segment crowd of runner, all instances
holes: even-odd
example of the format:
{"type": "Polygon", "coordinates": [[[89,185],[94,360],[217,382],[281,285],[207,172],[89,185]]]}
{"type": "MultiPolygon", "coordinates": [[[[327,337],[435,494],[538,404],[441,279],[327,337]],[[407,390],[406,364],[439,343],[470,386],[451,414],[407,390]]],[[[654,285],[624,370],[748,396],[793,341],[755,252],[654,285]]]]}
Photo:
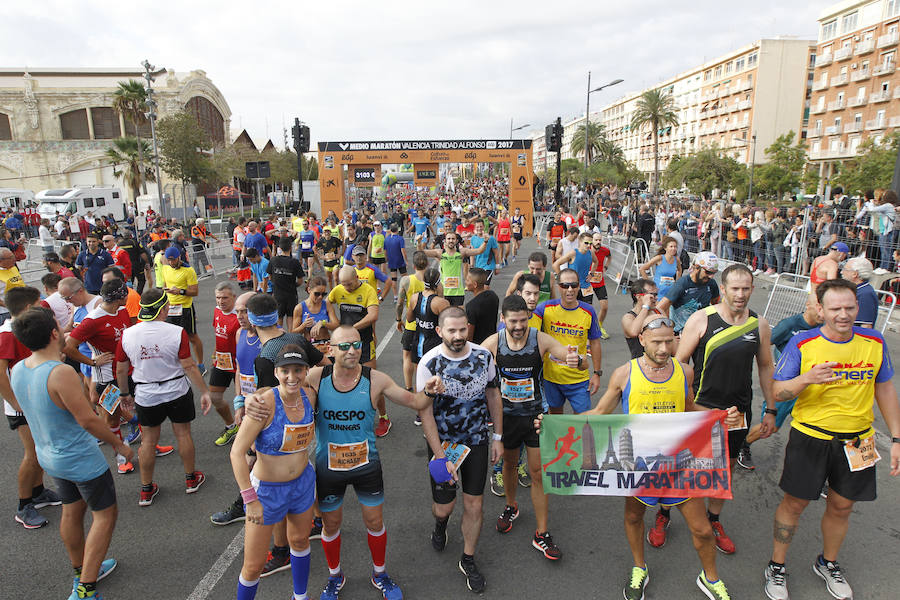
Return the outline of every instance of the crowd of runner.
{"type": "MultiPolygon", "coordinates": [[[[71,598],[100,598],[96,583],[117,566],[106,555],[117,515],[114,479],[98,443],[114,448],[118,474],[132,473],[137,443],[138,505],[149,508],[162,489],[154,479],[156,458],[178,451],[188,494],[197,493],[207,478],[194,462],[195,393],[204,414],[214,408],[223,425],[215,445],[228,445],[238,494],[209,519],[216,525],[245,524],[244,557],[236,592],[238,600],[254,599],[261,578],[290,569],[295,600],[307,599],[311,540],[320,538],[329,575],[321,600],[337,599],[347,580],[341,562],[343,499],[350,484],[359,502],[372,563],[370,582],[387,600],[403,597],[386,567],[383,466],[376,442],[392,430],[386,401],[414,410],[425,440],[432,500],[432,547],[443,553],[460,487],[463,551],[456,564],[471,591],[484,592],[487,581],[474,560],[483,523],[485,487],[506,500],[494,528],[507,534],[519,515],[518,487],[528,488],[536,519],[532,547],[550,561],[564,556],[550,532],[548,498],[543,489],[539,434],[543,414],[592,414],[724,410],[731,467],[754,468],[749,445],[770,436],[793,415],[780,486],[785,494],[775,514],[772,556],[765,570],[765,593],[773,600],[788,600],[786,554],[807,503],[824,496],[823,546],[812,566],[835,598],[853,597],[837,559],[855,502],[875,500],[873,404],[877,403],[891,434],[890,474],[900,474],[900,418],[889,352],[868,311],[867,267],[842,242],[830,243],[809,264],[811,291],[805,312],[771,325],[749,308],[755,277],[770,262],[719,269],[718,247],[684,234],[677,218],[658,227],[645,206],[633,222],[610,204],[601,216],[584,208],[553,213],[536,250],[520,255],[523,239],[535,232],[536,222],[506,202],[506,181],[486,179],[460,183],[454,193],[392,193],[341,214],[232,219],[225,233],[234,253],[231,277],[215,284],[212,319],[199,315],[194,304],[209,263],[204,251],[211,235],[197,218],[185,243],[183,229],[154,221],[144,232],[95,230],[58,252],[47,250],[41,291],[6,276],[2,303],[9,316],[0,329],[0,388],[9,422],[23,444],[15,520],[30,529],[49,523],[38,509],[63,504],[61,536],[74,568],[71,598]],[[619,319],[632,360],[603,374],[602,344],[610,338],[605,275],[611,256],[605,237],[631,228],[661,250],[629,285],[633,307],[619,319]],[[394,319],[402,350],[402,378],[377,370],[379,340],[374,330],[383,306],[394,319]],[[215,336],[213,359],[207,367],[200,331],[212,322],[215,336]],[[491,286],[503,269],[513,269],[512,281],[500,296],[491,286]],[[171,421],[176,446],[158,444],[164,421],[171,421]],[[752,398],[754,362],[763,403],[752,398]],[[93,514],[88,536],[84,515],[93,514]]],[[[727,532],[723,499],[627,497],[623,529],[634,561],[621,592],[626,600],[642,599],[650,578],[643,541],[658,549],[665,544],[674,505],[683,515],[702,566],[695,585],[710,600],[731,598],[716,568],[716,553],[733,554],[737,543],[727,532]],[[653,526],[645,531],[645,508],[656,508],[653,526]]],[[[15,268],[14,249],[0,247],[0,272],[15,268]]]]}

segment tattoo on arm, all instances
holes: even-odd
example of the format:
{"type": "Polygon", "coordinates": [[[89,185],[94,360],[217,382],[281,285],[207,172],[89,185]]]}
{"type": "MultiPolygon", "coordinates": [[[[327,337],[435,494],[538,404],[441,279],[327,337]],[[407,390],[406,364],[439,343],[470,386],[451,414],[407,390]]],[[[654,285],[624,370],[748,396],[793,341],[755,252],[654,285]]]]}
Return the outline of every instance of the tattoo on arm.
{"type": "Polygon", "coordinates": [[[776,395],[777,400],[782,402],[790,400],[798,395],[794,391],[787,389],[779,391],[776,395]]]}
{"type": "Polygon", "coordinates": [[[789,525],[780,522],[776,519],[774,522],[774,540],[779,543],[786,544],[790,544],[798,525],[789,525]]]}

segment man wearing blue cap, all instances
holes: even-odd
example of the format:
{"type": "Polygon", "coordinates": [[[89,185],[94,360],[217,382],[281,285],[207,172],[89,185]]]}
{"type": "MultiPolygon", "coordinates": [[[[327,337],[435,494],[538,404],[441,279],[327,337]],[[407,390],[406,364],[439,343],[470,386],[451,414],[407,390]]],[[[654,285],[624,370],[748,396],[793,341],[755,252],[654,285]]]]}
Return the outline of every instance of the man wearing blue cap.
{"type": "Polygon", "coordinates": [[[171,246],[165,250],[165,263],[162,267],[163,287],[167,294],[169,305],[167,322],[181,326],[187,334],[196,357],[201,374],[206,374],[206,369],[203,363],[204,354],[202,341],[197,333],[196,316],[193,304],[193,297],[198,296],[198,279],[195,270],[187,264],[183,264],[181,253],[176,247],[171,246]]]}
{"type": "Polygon", "coordinates": [[[850,248],[843,242],[837,242],[832,244],[826,249],[826,253],[820,256],[815,259],[810,270],[810,298],[815,299],[817,286],[828,279],[838,279],[840,271],[839,263],[846,260],[850,248]]]}

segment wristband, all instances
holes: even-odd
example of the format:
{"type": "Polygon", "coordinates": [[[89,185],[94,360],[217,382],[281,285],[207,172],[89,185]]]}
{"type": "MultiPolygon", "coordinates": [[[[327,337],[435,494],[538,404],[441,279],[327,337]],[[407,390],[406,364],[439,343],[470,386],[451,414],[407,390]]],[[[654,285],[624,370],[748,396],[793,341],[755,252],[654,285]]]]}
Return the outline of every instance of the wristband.
{"type": "Polygon", "coordinates": [[[245,403],[245,398],[241,395],[236,395],[233,400],[233,408],[235,411],[239,409],[244,407],[245,403]]]}
{"type": "Polygon", "coordinates": [[[765,408],[764,411],[765,414],[776,415],[777,415],[778,412],[777,409],[765,408]]]}
{"type": "Polygon", "coordinates": [[[258,500],[257,492],[253,487],[239,491],[245,505],[258,500]]]}
{"type": "Polygon", "coordinates": [[[433,458],[429,463],[429,471],[432,478],[438,483],[444,483],[450,481],[452,477],[447,467],[448,460],[447,462],[446,456],[441,458],[433,458]]]}
{"type": "Polygon", "coordinates": [[[900,444],[900,437],[892,437],[892,443],[896,443],[900,444]]]}
{"type": "Polygon", "coordinates": [[[493,432],[492,437],[493,441],[502,441],[502,434],[494,433],[493,432]]]}

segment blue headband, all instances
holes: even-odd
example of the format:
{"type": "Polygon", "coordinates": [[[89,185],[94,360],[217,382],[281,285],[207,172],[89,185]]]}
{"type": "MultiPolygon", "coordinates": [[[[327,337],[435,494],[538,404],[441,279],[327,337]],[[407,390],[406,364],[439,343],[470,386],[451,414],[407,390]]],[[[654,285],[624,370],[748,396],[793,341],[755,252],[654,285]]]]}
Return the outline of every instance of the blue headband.
{"type": "Polygon", "coordinates": [[[252,325],[262,327],[268,327],[277,325],[278,315],[278,311],[276,310],[268,314],[258,315],[248,311],[248,319],[252,325]]]}

